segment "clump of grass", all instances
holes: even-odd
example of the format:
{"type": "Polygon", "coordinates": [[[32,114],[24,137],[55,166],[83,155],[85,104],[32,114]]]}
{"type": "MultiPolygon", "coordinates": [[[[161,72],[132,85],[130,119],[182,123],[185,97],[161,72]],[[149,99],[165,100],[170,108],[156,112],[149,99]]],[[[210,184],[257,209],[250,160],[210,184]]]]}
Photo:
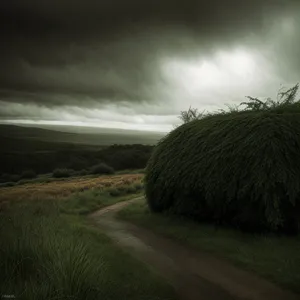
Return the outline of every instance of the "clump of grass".
{"type": "Polygon", "coordinates": [[[53,172],[52,176],[55,178],[63,178],[72,176],[74,174],[74,170],[68,169],[55,169],[53,172]]]}
{"type": "Polygon", "coordinates": [[[120,190],[121,189],[116,188],[110,188],[108,191],[110,195],[114,197],[117,197],[123,194],[122,193],[120,190]]]}
{"type": "Polygon", "coordinates": [[[77,173],[81,176],[85,176],[89,174],[88,170],[82,169],[84,170],[82,170],[77,173]]]}
{"type": "Polygon", "coordinates": [[[145,186],[141,183],[135,183],[134,186],[135,189],[138,190],[142,190],[144,187],[145,186]]]}
{"type": "Polygon", "coordinates": [[[136,190],[132,191],[132,193],[121,192],[116,188],[111,188],[109,189],[94,189],[76,193],[64,199],[59,202],[59,208],[61,212],[69,214],[85,215],[103,207],[114,204],[118,202],[123,201],[129,199],[130,194],[136,193],[136,190]]]}
{"type": "Polygon", "coordinates": [[[1,251],[0,270],[0,292],[5,295],[13,295],[18,299],[32,300],[47,299],[72,299],[83,300],[87,299],[104,300],[137,300],[144,299],[146,294],[149,299],[175,299],[174,294],[171,289],[158,279],[139,263],[119,249],[105,236],[92,227],[82,218],[71,213],[67,215],[60,212],[60,201],[31,201],[25,202],[12,203],[4,212],[0,212],[0,247],[1,251]]]}
{"type": "Polygon", "coordinates": [[[131,194],[137,192],[137,188],[136,190],[135,186],[131,185],[126,188],[126,193],[131,194]]]}
{"type": "Polygon", "coordinates": [[[7,211],[1,217],[1,250],[1,268],[0,283],[1,291],[7,294],[12,294],[19,298],[22,294],[23,299],[47,299],[58,297],[65,299],[71,297],[79,299],[84,299],[92,297],[99,297],[100,293],[99,287],[96,278],[105,278],[104,274],[105,270],[103,260],[99,257],[97,261],[91,254],[83,241],[78,240],[76,233],[70,227],[59,215],[56,206],[48,202],[44,203],[23,204],[18,207],[14,206],[14,210],[7,211]]]}
{"type": "Polygon", "coordinates": [[[115,172],[113,168],[104,163],[101,163],[91,168],[91,172],[92,174],[96,174],[103,175],[101,174],[110,175],[115,173],[115,172]]]}
{"type": "Polygon", "coordinates": [[[122,194],[126,193],[126,191],[128,187],[128,185],[126,185],[122,184],[122,185],[117,186],[117,189],[121,192],[119,193],[124,193],[122,194]]]}

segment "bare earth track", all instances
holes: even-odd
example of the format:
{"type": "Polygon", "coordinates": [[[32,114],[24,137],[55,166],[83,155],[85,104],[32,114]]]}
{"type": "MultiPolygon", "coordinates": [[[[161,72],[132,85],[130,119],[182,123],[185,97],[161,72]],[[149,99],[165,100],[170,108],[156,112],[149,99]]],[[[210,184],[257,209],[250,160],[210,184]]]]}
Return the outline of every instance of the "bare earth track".
{"type": "Polygon", "coordinates": [[[150,231],[126,222],[120,221],[115,218],[115,214],[126,205],[139,199],[134,199],[116,204],[98,211],[89,216],[103,229],[105,233],[117,243],[121,247],[128,251],[135,257],[146,263],[156,272],[165,278],[175,289],[182,300],[293,300],[300,299],[300,297],[288,291],[283,290],[271,283],[255,275],[239,269],[226,262],[216,258],[206,253],[193,250],[178,244],[170,239],[156,235],[150,231]]]}

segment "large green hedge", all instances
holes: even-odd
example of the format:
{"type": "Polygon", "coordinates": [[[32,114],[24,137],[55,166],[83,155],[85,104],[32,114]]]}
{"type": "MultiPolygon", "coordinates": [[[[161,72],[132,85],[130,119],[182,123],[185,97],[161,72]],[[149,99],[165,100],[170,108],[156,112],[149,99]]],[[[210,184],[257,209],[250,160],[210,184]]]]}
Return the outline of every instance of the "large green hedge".
{"type": "Polygon", "coordinates": [[[145,181],[147,203],[153,212],[169,211],[202,221],[234,226],[244,230],[257,231],[282,231],[295,233],[299,231],[300,217],[300,116],[299,104],[295,104],[286,109],[278,109],[263,111],[246,111],[213,115],[183,125],[174,130],[157,145],[147,165],[145,181]]]}

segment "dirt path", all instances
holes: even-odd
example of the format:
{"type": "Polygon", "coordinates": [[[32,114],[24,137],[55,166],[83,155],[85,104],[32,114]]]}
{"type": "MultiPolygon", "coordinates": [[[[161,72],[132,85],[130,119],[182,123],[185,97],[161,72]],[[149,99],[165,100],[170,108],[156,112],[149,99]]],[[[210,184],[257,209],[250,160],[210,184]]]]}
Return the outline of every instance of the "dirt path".
{"type": "Polygon", "coordinates": [[[132,200],[116,204],[96,212],[90,215],[105,232],[109,236],[121,247],[128,250],[133,256],[148,264],[153,270],[165,278],[177,291],[180,299],[185,300],[293,300],[300,299],[300,297],[293,294],[287,291],[284,291],[267,281],[245,271],[239,269],[226,262],[204,253],[187,248],[169,239],[159,236],[147,230],[122,221],[116,220],[115,213],[130,203],[139,199],[132,199],[132,200]]]}

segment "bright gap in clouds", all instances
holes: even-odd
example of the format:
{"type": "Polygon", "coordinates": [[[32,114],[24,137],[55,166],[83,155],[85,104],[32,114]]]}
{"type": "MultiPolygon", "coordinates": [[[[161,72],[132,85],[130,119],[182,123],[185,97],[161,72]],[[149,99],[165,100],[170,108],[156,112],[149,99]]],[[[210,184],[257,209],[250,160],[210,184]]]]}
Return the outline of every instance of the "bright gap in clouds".
{"type": "Polygon", "coordinates": [[[210,58],[199,58],[187,61],[181,60],[169,59],[163,64],[162,69],[163,73],[179,88],[183,88],[189,93],[195,95],[200,95],[201,91],[210,90],[213,88],[235,86],[243,85],[252,83],[256,76],[257,66],[255,55],[243,50],[238,49],[231,52],[219,51],[210,58]]]}
{"type": "Polygon", "coordinates": [[[144,124],[141,126],[137,126],[136,124],[132,124],[123,122],[103,122],[99,121],[95,122],[79,121],[59,121],[37,120],[28,120],[24,119],[18,120],[11,120],[0,120],[0,124],[26,125],[33,125],[31,126],[40,125],[45,125],[56,126],[58,125],[63,126],[86,127],[92,127],[102,129],[100,128],[107,129],[115,129],[132,130],[146,132],[158,132],[165,133],[169,132],[172,128],[172,126],[167,124],[159,124],[155,125],[151,124],[144,124]]]}

